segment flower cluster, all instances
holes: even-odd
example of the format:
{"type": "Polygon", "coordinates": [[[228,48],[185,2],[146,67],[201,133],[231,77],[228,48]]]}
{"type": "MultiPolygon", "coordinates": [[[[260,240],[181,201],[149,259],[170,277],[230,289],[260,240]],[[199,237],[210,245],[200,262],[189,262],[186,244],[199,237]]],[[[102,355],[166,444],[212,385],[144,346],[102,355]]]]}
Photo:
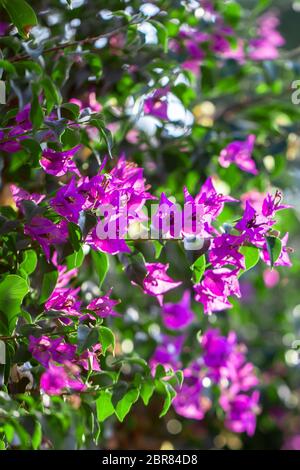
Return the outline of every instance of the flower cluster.
{"type": "Polygon", "coordinates": [[[171,46],[174,52],[180,53],[186,56],[185,60],[181,63],[183,68],[190,71],[197,76],[201,73],[201,66],[207,54],[207,49],[211,50],[214,54],[222,60],[232,59],[242,64],[248,59],[254,61],[273,60],[279,57],[279,48],[283,46],[285,42],[282,36],[277,30],[279,22],[275,12],[269,12],[258,19],[254,33],[254,37],[250,39],[241,38],[235,39],[233,30],[224,20],[221,14],[216,12],[210,4],[203,6],[201,1],[201,8],[203,13],[203,17],[207,27],[202,31],[188,25],[183,25],[180,30],[179,39],[173,40],[171,46]]]}
{"type": "Polygon", "coordinates": [[[52,338],[44,335],[38,338],[31,336],[29,338],[29,350],[34,358],[47,370],[41,375],[40,385],[42,390],[49,395],[57,395],[67,391],[83,391],[86,387],[80,376],[81,369],[99,371],[100,369],[97,358],[97,352],[100,348],[100,345],[96,345],[92,351],[87,350],[79,356],[76,352],[76,345],[66,343],[62,337],[52,338]]]}
{"type": "MultiPolygon", "coordinates": [[[[217,386],[220,394],[219,404],[225,415],[225,424],[228,429],[238,433],[246,432],[250,436],[254,434],[256,423],[256,416],[259,411],[258,403],[259,399],[259,393],[255,388],[259,383],[252,363],[246,361],[246,346],[238,343],[235,333],[231,332],[226,336],[222,336],[218,329],[208,329],[201,339],[202,356],[188,365],[183,371],[184,375],[184,381],[174,400],[173,405],[177,413],[187,418],[202,420],[212,405],[213,395],[213,386],[217,386]]],[[[165,336],[162,339],[162,345],[158,346],[152,359],[152,366],[155,366],[158,362],[163,363],[165,367],[177,369],[181,367],[180,355],[185,336],[179,336],[174,338],[165,336]]]]}

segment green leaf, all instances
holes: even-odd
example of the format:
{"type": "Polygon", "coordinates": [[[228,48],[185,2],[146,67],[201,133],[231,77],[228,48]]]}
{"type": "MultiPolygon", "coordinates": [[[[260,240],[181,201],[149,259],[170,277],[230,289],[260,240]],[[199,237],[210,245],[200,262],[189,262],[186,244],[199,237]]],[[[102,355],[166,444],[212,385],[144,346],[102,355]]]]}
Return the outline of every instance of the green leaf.
{"type": "Polygon", "coordinates": [[[84,325],[80,325],[78,326],[77,335],[77,343],[78,347],[77,349],[77,353],[80,354],[85,350],[90,348],[94,345],[99,342],[99,332],[97,328],[89,328],[88,326],[84,325]]]}
{"type": "Polygon", "coordinates": [[[97,273],[99,280],[99,287],[101,288],[102,285],[105,279],[107,273],[109,269],[109,258],[107,254],[103,252],[99,251],[96,251],[92,250],[91,253],[92,258],[96,273],[97,273]]]}
{"type": "Polygon", "coordinates": [[[191,266],[190,269],[192,270],[193,274],[193,280],[195,283],[199,283],[205,271],[206,265],[206,261],[204,253],[203,255],[198,258],[191,266]]]}
{"type": "Polygon", "coordinates": [[[237,25],[241,17],[242,13],[242,9],[240,5],[236,2],[230,1],[232,2],[225,2],[224,1],[222,11],[224,18],[230,25],[235,26],[237,25]]]}
{"type": "Polygon", "coordinates": [[[139,394],[139,389],[134,388],[128,391],[117,404],[115,408],[115,413],[117,417],[120,422],[123,422],[124,419],[129,412],[133,404],[138,400],[139,394]]]}
{"type": "Polygon", "coordinates": [[[77,104],[73,103],[65,103],[61,105],[61,116],[69,120],[74,120],[75,122],[78,118],[80,113],[80,108],[77,104]]]}
{"type": "Polygon", "coordinates": [[[168,32],[165,26],[161,23],[157,21],[153,20],[151,20],[150,23],[152,23],[155,28],[156,28],[158,41],[162,46],[165,53],[169,52],[168,51],[168,32]]]}
{"type": "Polygon", "coordinates": [[[70,255],[66,257],[66,262],[68,270],[70,270],[74,268],[78,268],[82,265],[84,258],[84,253],[82,248],[80,248],[79,251],[76,251],[70,255]]]}
{"type": "Polygon", "coordinates": [[[64,132],[61,137],[61,141],[63,146],[70,148],[72,148],[79,144],[80,142],[80,134],[78,129],[66,128],[64,132]]]}
{"type": "Polygon", "coordinates": [[[156,368],[155,375],[155,379],[159,380],[160,379],[166,377],[166,371],[163,365],[162,364],[158,364],[156,368]]]}
{"type": "Polygon", "coordinates": [[[97,415],[98,421],[101,422],[105,421],[108,417],[114,414],[114,408],[112,402],[112,393],[108,390],[105,390],[101,391],[96,401],[96,405],[97,415]]]}
{"type": "Polygon", "coordinates": [[[30,115],[30,120],[34,128],[35,129],[36,129],[40,128],[44,120],[44,116],[42,108],[40,102],[39,103],[38,91],[35,86],[34,88],[33,86],[33,96],[31,104],[30,115]]]}
{"type": "Polygon", "coordinates": [[[9,60],[0,59],[0,70],[3,69],[8,73],[12,75],[16,75],[17,73],[15,66],[8,61],[9,60]]]}
{"type": "Polygon", "coordinates": [[[105,128],[105,124],[103,120],[99,118],[92,118],[90,121],[90,126],[94,126],[98,129],[106,144],[107,148],[110,158],[113,158],[112,153],[113,142],[112,135],[109,129],[105,128]]]}
{"type": "Polygon", "coordinates": [[[40,304],[46,302],[52,293],[56,285],[57,280],[58,276],[58,272],[54,265],[44,262],[42,268],[43,272],[43,276],[39,301],[40,304]]]}
{"type": "Polygon", "coordinates": [[[42,150],[40,145],[36,140],[29,138],[27,138],[23,140],[22,139],[21,144],[22,146],[31,157],[32,164],[35,168],[39,166],[39,159],[42,153],[42,150]]]}
{"type": "Polygon", "coordinates": [[[115,338],[113,332],[108,328],[100,325],[99,330],[99,338],[102,348],[102,354],[105,354],[108,348],[111,347],[114,353],[115,343],[115,338]]]}
{"type": "Polygon", "coordinates": [[[8,275],[0,282],[0,310],[4,315],[6,322],[3,324],[0,320],[0,334],[11,334],[16,326],[17,316],[21,309],[21,305],[24,297],[29,291],[29,287],[25,279],[17,275],[8,275]]]}
{"type": "Polygon", "coordinates": [[[81,247],[82,235],[79,226],[72,222],[69,222],[68,225],[68,229],[70,241],[75,251],[77,252],[79,251],[81,247]]]}
{"type": "Polygon", "coordinates": [[[53,82],[48,76],[44,76],[40,83],[43,89],[45,94],[46,102],[47,113],[50,114],[54,106],[55,105],[59,105],[61,102],[61,95],[55,84],[53,82]]]}
{"type": "Polygon", "coordinates": [[[168,382],[161,380],[160,383],[163,387],[165,392],[165,398],[162,410],[159,416],[160,418],[164,416],[168,411],[172,403],[172,402],[176,395],[176,391],[174,389],[168,382]]]}
{"type": "Polygon", "coordinates": [[[247,271],[254,267],[258,262],[259,260],[259,251],[256,247],[242,246],[239,251],[243,254],[245,263],[245,271],[247,271]]]}
{"type": "Polygon", "coordinates": [[[281,240],[279,238],[271,236],[267,236],[269,237],[266,237],[267,249],[270,259],[271,268],[272,267],[273,267],[275,262],[276,262],[281,252],[282,246],[281,240]]]}
{"type": "Polygon", "coordinates": [[[20,270],[24,271],[27,275],[28,275],[32,274],[35,270],[37,265],[37,256],[35,251],[31,249],[30,250],[26,250],[23,254],[23,259],[19,266],[20,270]]]}
{"type": "Polygon", "coordinates": [[[38,24],[36,15],[34,11],[30,5],[24,0],[1,0],[1,3],[8,13],[10,17],[12,22],[17,28],[19,33],[22,37],[27,38],[32,27],[38,24]]]}
{"type": "Polygon", "coordinates": [[[256,6],[253,8],[252,13],[253,16],[259,15],[262,12],[271,4],[271,0],[259,0],[256,2],[256,6]]]}
{"type": "Polygon", "coordinates": [[[32,446],[34,450],[40,449],[38,448],[40,447],[42,440],[42,429],[41,425],[38,421],[35,423],[35,427],[34,432],[32,436],[32,446]]]}
{"type": "Polygon", "coordinates": [[[147,406],[154,392],[155,388],[155,386],[152,380],[150,379],[148,379],[144,381],[141,386],[140,393],[143,403],[147,406]]]}

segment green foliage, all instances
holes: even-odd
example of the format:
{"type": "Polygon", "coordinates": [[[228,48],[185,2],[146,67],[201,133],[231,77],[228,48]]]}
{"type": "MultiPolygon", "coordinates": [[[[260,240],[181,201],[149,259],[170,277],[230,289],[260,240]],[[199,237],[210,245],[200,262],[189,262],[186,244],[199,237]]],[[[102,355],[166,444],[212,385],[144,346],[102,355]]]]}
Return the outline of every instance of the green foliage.
{"type": "Polygon", "coordinates": [[[31,6],[24,0],[1,0],[0,4],[6,9],[13,23],[17,27],[19,34],[23,37],[28,37],[30,30],[33,26],[37,25],[37,18],[35,13],[31,6]]]}

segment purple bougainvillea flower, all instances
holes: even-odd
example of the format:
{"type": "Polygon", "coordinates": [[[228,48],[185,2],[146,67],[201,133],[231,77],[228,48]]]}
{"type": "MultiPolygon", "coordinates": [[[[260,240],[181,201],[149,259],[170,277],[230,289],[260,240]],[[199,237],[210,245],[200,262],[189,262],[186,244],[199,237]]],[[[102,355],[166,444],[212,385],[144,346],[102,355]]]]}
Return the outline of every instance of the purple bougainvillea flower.
{"type": "Polygon", "coordinates": [[[255,175],[258,173],[254,160],[252,158],[252,154],[254,147],[256,136],[252,134],[247,137],[246,141],[234,141],[227,145],[220,153],[219,162],[222,167],[228,168],[232,162],[237,165],[243,171],[251,173],[255,175]]]}
{"type": "MultiPolygon", "coordinates": [[[[188,211],[187,205],[191,205],[192,209],[190,211],[192,215],[192,219],[196,219],[197,225],[197,234],[203,238],[210,237],[211,235],[216,233],[216,231],[211,224],[222,211],[226,202],[238,202],[234,198],[224,195],[218,193],[213,185],[212,178],[208,178],[201,187],[200,192],[193,198],[184,186],[185,211],[188,211]]],[[[187,225],[185,219],[184,228],[185,233],[189,233],[190,229],[193,227],[193,223],[187,225]]]]}
{"type": "Polygon", "coordinates": [[[228,296],[233,295],[241,297],[237,275],[237,270],[233,271],[225,268],[218,268],[220,269],[208,270],[205,272],[204,279],[199,284],[193,285],[196,292],[195,300],[202,303],[204,307],[204,313],[209,314],[233,307],[228,300],[228,296]]]}
{"type": "Polygon", "coordinates": [[[251,396],[243,394],[239,394],[232,397],[223,394],[220,399],[220,404],[226,414],[225,424],[227,428],[234,432],[240,433],[245,432],[250,436],[254,435],[256,424],[256,416],[258,412],[258,404],[260,395],[258,391],[254,391],[251,396]]]}
{"type": "Polygon", "coordinates": [[[40,386],[43,391],[49,395],[59,395],[65,391],[76,391],[80,392],[85,390],[86,387],[79,377],[80,371],[79,367],[71,363],[66,363],[63,365],[56,365],[53,363],[49,363],[49,368],[42,374],[40,382],[40,386]]]}
{"type": "Polygon", "coordinates": [[[220,372],[220,376],[226,379],[229,384],[227,389],[231,396],[232,396],[241,392],[246,392],[252,389],[258,385],[259,381],[255,373],[255,369],[252,363],[247,362],[244,353],[239,350],[239,346],[236,346],[235,350],[233,350],[231,354],[225,367],[221,368],[220,372]]]}
{"type": "Polygon", "coordinates": [[[112,290],[110,290],[107,294],[101,297],[95,299],[90,302],[87,307],[88,309],[93,311],[96,315],[102,318],[106,318],[110,316],[122,316],[114,310],[115,305],[120,304],[119,300],[115,300],[110,298],[110,295],[112,290]]]}
{"type": "Polygon", "coordinates": [[[52,339],[48,337],[43,335],[42,337],[36,338],[32,336],[29,337],[29,346],[28,348],[34,358],[39,362],[45,367],[48,367],[49,362],[52,358],[53,349],[55,350],[61,341],[61,338],[52,339]]]}
{"type": "Polygon", "coordinates": [[[244,237],[240,236],[236,236],[228,234],[223,234],[216,237],[212,240],[209,251],[209,260],[215,268],[219,268],[223,267],[227,265],[231,265],[237,268],[241,269],[245,269],[244,256],[238,251],[244,241],[244,237]]]}
{"type": "Polygon", "coordinates": [[[93,346],[92,351],[86,350],[79,356],[76,355],[76,346],[72,344],[66,343],[62,337],[56,338],[51,338],[44,336],[37,338],[30,336],[29,339],[29,350],[34,358],[46,368],[48,368],[51,361],[60,364],[68,364],[75,363],[82,366],[85,370],[89,370],[92,366],[92,370],[100,370],[100,369],[97,357],[97,352],[101,348],[100,344],[93,346]]]}
{"type": "Polygon", "coordinates": [[[55,211],[60,215],[64,217],[71,222],[78,223],[80,213],[83,208],[85,201],[84,197],[80,193],[77,188],[76,185],[75,177],[73,177],[68,184],[64,186],[58,190],[55,197],[50,200],[50,204],[55,211]]]}
{"type": "Polygon", "coordinates": [[[287,209],[292,207],[293,206],[282,204],[281,203],[282,199],[282,195],[280,191],[276,191],[275,195],[273,196],[272,194],[268,193],[266,197],[264,199],[262,203],[261,213],[263,217],[270,218],[272,218],[276,213],[279,210],[287,209]]]}
{"type": "Polygon", "coordinates": [[[234,332],[229,333],[228,337],[221,335],[218,329],[208,329],[201,339],[201,345],[204,351],[203,359],[206,366],[215,369],[223,367],[227,364],[228,359],[233,349],[236,344],[236,336],[234,332]]]}
{"type": "Polygon", "coordinates": [[[162,193],[160,198],[159,205],[157,211],[153,216],[151,220],[153,227],[158,233],[160,238],[168,238],[172,237],[179,238],[181,237],[182,225],[182,216],[181,209],[174,203],[166,197],[165,193],[162,193]]]}
{"type": "Polygon", "coordinates": [[[77,184],[77,188],[81,195],[84,197],[85,201],[83,208],[85,210],[92,209],[90,208],[96,209],[105,199],[105,191],[104,187],[106,182],[105,176],[103,174],[99,174],[91,178],[87,177],[83,177],[78,180],[77,184]]]}
{"type": "Polygon", "coordinates": [[[77,298],[77,294],[81,288],[74,289],[70,288],[58,288],[56,287],[49,298],[45,304],[45,310],[54,310],[63,312],[69,315],[77,316],[81,313],[79,313],[81,302],[77,298]]]}
{"type": "Polygon", "coordinates": [[[184,381],[182,387],[177,392],[177,394],[173,402],[173,407],[178,414],[186,418],[191,419],[202,420],[209,409],[211,408],[212,404],[211,400],[203,396],[203,387],[202,383],[203,373],[198,363],[194,362],[188,367],[184,369],[184,381]]]}
{"type": "Polygon", "coordinates": [[[94,371],[101,371],[100,366],[98,361],[97,354],[101,349],[101,345],[99,344],[95,344],[91,349],[93,350],[85,350],[80,356],[76,362],[77,364],[81,365],[84,369],[88,371],[92,369],[94,371]]]}
{"type": "Polygon", "coordinates": [[[84,109],[85,108],[89,108],[95,113],[100,113],[102,110],[102,106],[97,100],[95,91],[90,91],[87,95],[87,99],[82,101],[78,99],[74,98],[70,98],[70,103],[73,103],[79,106],[80,110],[84,109]]]}
{"type": "Polygon", "coordinates": [[[266,226],[265,219],[261,222],[258,219],[258,214],[248,201],[246,201],[245,210],[242,218],[238,222],[235,226],[235,229],[241,232],[241,234],[245,237],[245,241],[247,241],[257,246],[260,246],[265,243],[265,234],[269,228],[269,225],[266,226]]]}
{"type": "Polygon", "coordinates": [[[145,293],[151,296],[155,296],[161,306],[163,302],[163,295],[170,290],[175,288],[182,284],[182,281],[177,282],[168,276],[166,272],[169,267],[169,263],[165,265],[161,263],[145,263],[147,274],[143,282],[143,288],[145,293]]]}
{"type": "Polygon", "coordinates": [[[243,216],[235,226],[235,229],[239,231],[246,241],[261,248],[266,248],[265,237],[269,230],[276,222],[274,218],[275,215],[278,210],[289,208],[290,206],[282,204],[281,203],[282,198],[280,192],[275,192],[277,193],[273,196],[269,193],[263,200],[260,211],[258,208],[258,203],[255,210],[248,201],[245,201],[245,208],[243,216]]]}
{"type": "Polygon", "coordinates": [[[167,95],[169,91],[169,87],[164,87],[166,88],[161,88],[154,91],[149,97],[145,99],[144,104],[144,113],[149,114],[160,119],[166,120],[168,118],[167,114],[168,108],[167,95]]]}
{"type": "Polygon", "coordinates": [[[183,328],[189,325],[193,321],[194,317],[193,311],[191,309],[191,295],[189,290],[186,290],[183,295],[181,301],[177,303],[167,303],[163,305],[162,315],[163,323],[167,328],[175,330],[183,328]]]}
{"type": "Polygon", "coordinates": [[[150,360],[150,366],[153,373],[155,373],[155,369],[157,365],[162,364],[167,370],[171,369],[176,370],[180,369],[181,366],[180,355],[183,343],[185,338],[183,335],[174,337],[174,336],[163,335],[161,339],[161,344],[158,345],[153,355],[150,360]]]}
{"type": "Polygon", "coordinates": [[[35,193],[30,193],[23,189],[11,183],[10,188],[15,204],[22,211],[23,211],[22,206],[20,203],[25,200],[33,201],[35,204],[39,204],[42,200],[44,200],[46,196],[44,195],[39,194],[35,193]]]}
{"type": "Polygon", "coordinates": [[[109,254],[114,255],[120,253],[130,253],[130,249],[123,238],[117,239],[113,239],[109,238],[105,239],[101,239],[97,236],[96,229],[93,229],[90,233],[86,238],[86,243],[92,247],[96,251],[102,251],[109,254]]]}
{"type": "Polygon", "coordinates": [[[236,47],[232,47],[227,37],[232,37],[233,33],[232,28],[224,28],[218,33],[213,35],[212,40],[212,46],[213,50],[219,54],[222,58],[235,60],[241,64],[245,62],[244,42],[241,38],[237,42],[236,47]]]}
{"type": "Polygon", "coordinates": [[[36,216],[31,219],[30,224],[25,224],[24,229],[24,233],[29,236],[40,244],[46,256],[47,260],[51,259],[50,258],[50,246],[65,243],[68,236],[67,222],[63,220],[57,224],[54,224],[53,222],[46,218],[36,216]]]}
{"type": "Polygon", "coordinates": [[[51,338],[44,336],[37,338],[30,336],[29,339],[29,350],[34,358],[39,362],[45,367],[48,367],[49,362],[52,360],[58,363],[62,364],[69,361],[73,361],[75,359],[76,347],[75,345],[65,343],[64,339],[62,337],[56,338],[51,338]]]}
{"type": "Polygon", "coordinates": [[[76,152],[80,149],[80,145],[79,145],[69,150],[58,152],[51,149],[47,149],[42,152],[42,157],[40,163],[45,172],[52,175],[57,176],[62,176],[69,172],[74,173],[79,176],[82,176],[77,168],[75,163],[72,159],[76,152]]]}
{"type": "Polygon", "coordinates": [[[2,36],[6,35],[7,32],[9,28],[9,23],[5,22],[2,22],[1,20],[0,25],[0,36],[2,36]]]}
{"type": "Polygon", "coordinates": [[[285,40],[282,36],[276,29],[279,23],[279,20],[273,12],[269,12],[262,16],[258,21],[257,38],[250,40],[249,45],[249,55],[250,59],[257,61],[268,60],[276,60],[279,56],[279,48],[285,44],[285,40]]]}

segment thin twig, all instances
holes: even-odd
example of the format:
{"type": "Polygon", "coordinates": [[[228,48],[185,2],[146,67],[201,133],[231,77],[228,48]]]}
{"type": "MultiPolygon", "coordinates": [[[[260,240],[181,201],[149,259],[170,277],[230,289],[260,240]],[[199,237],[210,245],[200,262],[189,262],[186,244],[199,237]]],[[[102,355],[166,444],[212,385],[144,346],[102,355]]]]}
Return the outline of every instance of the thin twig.
{"type": "MultiPolygon", "coordinates": [[[[42,50],[42,54],[47,54],[52,52],[56,52],[64,49],[70,47],[92,43],[100,39],[108,38],[122,31],[127,29],[130,25],[135,24],[135,21],[132,21],[127,24],[114,29],[106,33],[102,34],[92,37],[85,38],[81,40],[67,42],[59,44],[59,45],[48,48],[43,51],[42,50]]],[[[30,54],[20,54],[13,57],[9,59],[11,63],[13,63],[31,58],[30,54]]]]}

